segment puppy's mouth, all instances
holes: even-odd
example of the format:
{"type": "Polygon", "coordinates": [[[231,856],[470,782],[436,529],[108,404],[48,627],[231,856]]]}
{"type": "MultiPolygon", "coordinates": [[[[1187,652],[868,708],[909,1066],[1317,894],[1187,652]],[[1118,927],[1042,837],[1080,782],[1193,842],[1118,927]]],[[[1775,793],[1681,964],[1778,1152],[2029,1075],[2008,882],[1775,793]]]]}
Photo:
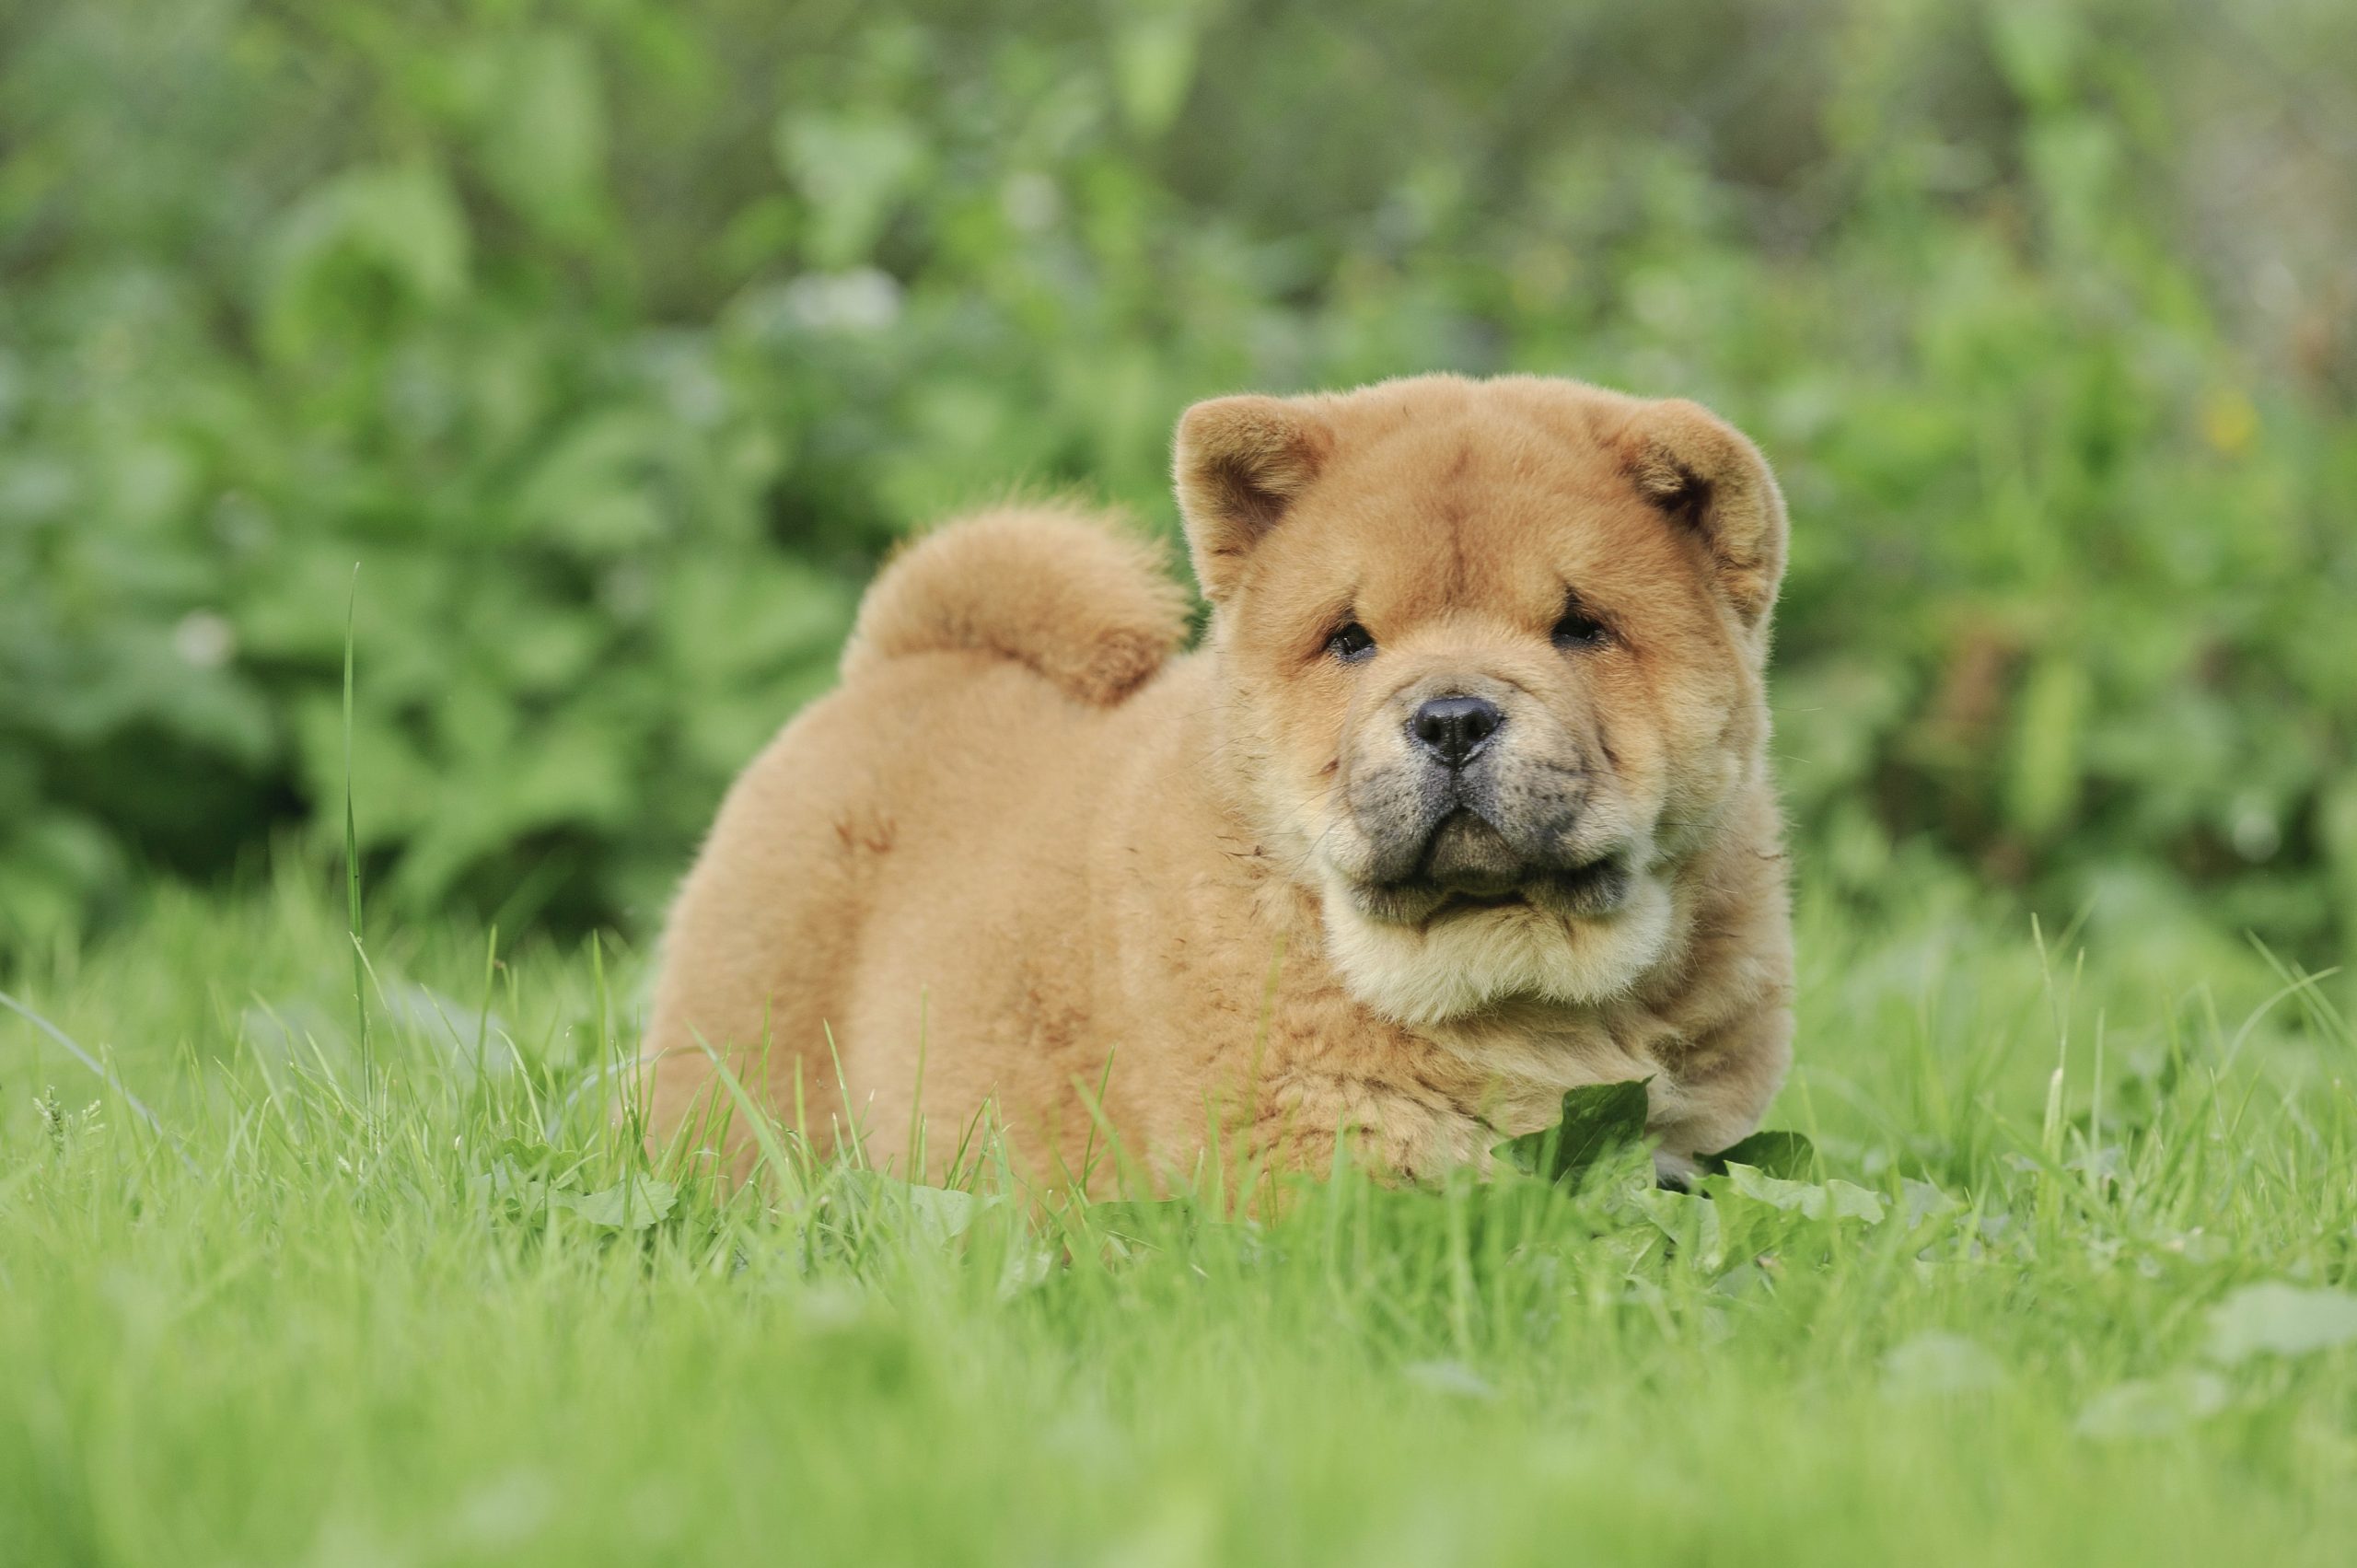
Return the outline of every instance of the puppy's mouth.
{"type": "Polygon", "coordinates": [[[1518,854],[1496,827],[1472,810],[1452,810],[1435,827],[1413,872],[1397,879],[1359,885],[1357,901],[1369,916],[1396,923],[1418,924],[1483,912],[1527,907],[1560,915],[1590,918],[1610,914],[1627,899],[1631,881],[1628,856],[1617,852],[1577,862],[1536,863],[1518,854]]]}

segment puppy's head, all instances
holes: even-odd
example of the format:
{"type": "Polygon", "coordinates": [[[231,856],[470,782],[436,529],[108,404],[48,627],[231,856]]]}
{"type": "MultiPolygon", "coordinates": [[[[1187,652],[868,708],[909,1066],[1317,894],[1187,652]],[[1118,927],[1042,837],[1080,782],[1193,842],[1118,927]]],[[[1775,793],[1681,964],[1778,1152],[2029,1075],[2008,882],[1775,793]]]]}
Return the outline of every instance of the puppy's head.
{"type": "Polygon", "coordinates": [[[1178,430],[1176,480],[1198,576],[1213,606],[1212,642],[1225,685],[1224,740],[1270,843],[1321,895],[1332,956],[1360,1000],[1405,1023],[1437,1023],[1510,998],[1590,1002],[1623,990],[1664,954],[1673,935],[1670,877],[1711,838],[1736,791],[1757,774],[1767,734],[1760,677],[1785,545],[1784,510],[1771,473],[1749,442],[1694,403],[1631,399],[1566,380],[1422,377],[1326,398],[1223,398],[1190,408],[1178,430]]]}

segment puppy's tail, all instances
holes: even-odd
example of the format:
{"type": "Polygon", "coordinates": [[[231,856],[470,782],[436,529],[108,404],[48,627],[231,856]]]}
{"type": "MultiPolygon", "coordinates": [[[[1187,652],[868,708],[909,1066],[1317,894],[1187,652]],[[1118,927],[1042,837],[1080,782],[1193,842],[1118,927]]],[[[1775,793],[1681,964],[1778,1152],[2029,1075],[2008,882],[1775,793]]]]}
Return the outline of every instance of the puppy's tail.
{"type": "Polygon", "coordinates": [[[865,595],[842,662],[847,682],[884,661],[914,654],[966,650],[1025,665],[1074,698],[1098,705],[1115,704],[1154,675],[1184,637],[1187,621],[1186,593],[1167,571],[1161,550],[1109,517],[1073,507],[1029,505],[992,510],[954,521],[917,540],[892,560],[865,595]]]}

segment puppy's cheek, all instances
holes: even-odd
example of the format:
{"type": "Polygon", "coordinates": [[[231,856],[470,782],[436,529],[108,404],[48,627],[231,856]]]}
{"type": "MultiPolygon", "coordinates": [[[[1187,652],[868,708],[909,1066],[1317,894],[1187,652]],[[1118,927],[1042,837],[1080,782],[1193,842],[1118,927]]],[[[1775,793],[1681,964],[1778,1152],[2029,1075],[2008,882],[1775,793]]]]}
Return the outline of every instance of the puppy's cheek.
{"type": "Polygon", "coordinates": [[[1416,760],[1410,755],[1403,728],[1386,715],[1370,715],[1354,724],[1343,737],[1338,751],[1341,775],[1359,782],[1396,778],[1408,772],[1416,760]]]}
{"type": "Polygon", "coordinates": [[[1686,854],[1706,842],[1718,826],[1728,802],[1736,796],[1750,765],[1746,755],[1712,745],[1665,758],[1657,781],[1643,802],[1655,832],[1666,854],[1675,857],[1686,854]]]}
{"type": "Polygon", "coordinates": [[[1594,783],[1595,808],[1600,818],[1608,818],[1623,838],[1641,842],[1655,833],[1672,795],[1673,772],[1653,734],[1625,732],[1611,738],[1610,748],[1594,783]]]}
{"type": "Polygon", "coordinates": [[[1338,797],[1312,819],[1309,853],[1323,880],[1330,882],[1339,877],[1344,883],[1369,880],[1376,860],[1375,845],[1347,805],[1338,797]]]}

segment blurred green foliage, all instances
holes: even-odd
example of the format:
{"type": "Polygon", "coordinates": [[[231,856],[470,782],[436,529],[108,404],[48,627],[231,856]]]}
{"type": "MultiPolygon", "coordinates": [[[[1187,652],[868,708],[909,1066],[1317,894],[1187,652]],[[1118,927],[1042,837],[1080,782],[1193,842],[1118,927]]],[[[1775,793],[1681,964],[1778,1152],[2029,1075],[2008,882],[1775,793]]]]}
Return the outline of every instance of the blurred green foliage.
{"type": "Polygon", "coordinates": [[[2172,900],[2325,958],[2357,936],[2357,351],[2350,343],[2357,14],[2344,5],[1752,3],[1654,8],[1518,0],[750,5],[747,0],[312,0],[301,5],[84,0],[0,10],[0,928],[21,935],[87,920],[140,868],[211,873],[289,823],[341,828],[341,651],[357,596],[359,830],[397,898],[647,921],[734,769],[830,671],[859,585],[896,536],[1011,485],[1085,487],[1167,526],[1166,432],[1188,400],[1229,389],[1325,388],[1431,368],[1552,371],[1712,402],[1753,432],[1782,469],[1798,530],[1779,646],[1782,766],[1811,874],[1862,899],[1940,860],[2021,887],[2053,907],[2172,900]]]}

